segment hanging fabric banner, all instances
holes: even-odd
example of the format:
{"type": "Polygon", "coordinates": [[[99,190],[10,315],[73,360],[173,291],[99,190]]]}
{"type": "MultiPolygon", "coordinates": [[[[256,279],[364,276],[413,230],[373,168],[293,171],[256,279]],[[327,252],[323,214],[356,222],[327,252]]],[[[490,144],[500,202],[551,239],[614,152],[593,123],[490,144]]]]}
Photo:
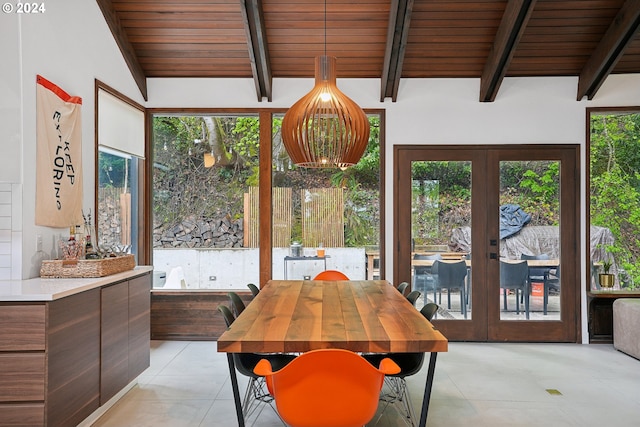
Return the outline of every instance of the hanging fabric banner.
{"type": "Polygon", "coordinates": [[[82,217],[82,202],[83,194],[82,181],[81,98],[71,96],[54,84],[38,75],[37,80],[37,119],[36,206],[35,221],[37,225],[53,227],[66,227],[77,224],[82,217]]]}

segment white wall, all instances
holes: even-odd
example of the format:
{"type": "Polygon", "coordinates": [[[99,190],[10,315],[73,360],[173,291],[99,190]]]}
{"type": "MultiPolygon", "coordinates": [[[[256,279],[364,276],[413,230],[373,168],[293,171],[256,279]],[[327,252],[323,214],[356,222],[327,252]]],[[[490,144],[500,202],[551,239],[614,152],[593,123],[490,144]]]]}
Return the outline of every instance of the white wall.
{"type": "Polygon", "coordinates": [[[6,128],[1,121],[3,156],[8,152],[10,165],[0,173],[0,182],[7,180],[22,183],[22,204],[20,208],[22,220],[22,270],[17,277],[25,279],[38,276],[40,259],[57,257],[57,239],[68,234],[68,230],[35,226],[35,170],[33,166],[36,155],[36,75],[39,74],[56,84],[72,96],[79,96],[83,98],[82,117],[83,165],[84,190],[83,205],[87,210],[94,207],[94,82],[97,78],[140,103],[144,102],[121,55],[96,2],[83,0],[67,0],[46,3],[46,12],[36,15],[0,14],[2,65],[0,69],[0,109],[4,114],[6,102],[9,109],[10,126],[6,128]],[[36,251],[36,235],[42,235],[44,254],[36,251]],[[19,109],[18,121],[15,116],[16,105],[19,109]],[[9,146],[14,140],[18,143],[9,146]]]}

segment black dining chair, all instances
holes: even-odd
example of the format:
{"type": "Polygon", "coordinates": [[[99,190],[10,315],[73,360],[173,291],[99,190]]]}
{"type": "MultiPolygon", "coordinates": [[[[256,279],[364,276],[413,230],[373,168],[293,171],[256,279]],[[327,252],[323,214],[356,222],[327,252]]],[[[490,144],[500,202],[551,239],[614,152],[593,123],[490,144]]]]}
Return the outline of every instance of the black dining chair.
{"type": "MultiPolygon", "coordinates": [[[[247,419],[259,408],[261,404],[268,404],[282,421],[273,403],[273,398],[268,392],[264,378],[254,373],[254,369],[258,362],[263,359],[268,359],[275,369],[281,369],[294,359],[296,355],[286,354],[239,353],[233,353],[232,356],[236,370],[241,374],[249,378],[249,381],[242,402],[242,410],[244,418],[247,419]]],[[[235,320],[235,317],[229,308],[224,305],[219,305],[218,310],[223,316],[227,328],[229,328],[235,320]]]]}
{"type": "Polygon", "coordinates": [[[255,297],[259,294],[260,290],[255,284],[251,283],[250,282],[247,286],[251,292],[253,296],[254,297],[255,297]]]}
{"type": "Polygon", "coordinates": [[[246,306],[240,297],[236,292],[231,291],[227,294],[230,300],[232,307],[234,316],[238,316],[243,312],[246,307],[246,306]]]}
{"type": "Polygon", "coordinates": [[[520,314],[520,297],[522,296],[524,302],[526,319],[529,319],[529,299],[530,293],[529,272],[529,268],[526,261],[514,262],[510,262],[500,261],[500,288],[502,289],[504,302],[504,310],[507,311],[507,295],[509,290],[515,290],[516,313],[520,314]]]}
{"type": "Polygon", "coordinates": [[[409,284],[407,282],[403,282],[398,285],[397,290],[404,296],[406,296],[409,284]]]}
{"type": "Polygon", "coordinates": [[[406,294],[406,299],[415,307],[417,299],[421,296],[421,292],[416,290],[413,291],[411,291],[407,296],[406,294]]]}
{"type": "MultiPolygon", "coordinates": [[[[458,290],[460,295],[460,302],[461,312],[466,320],[467,316],[466,280],[467,272],[467,266],[464,260],[453,262],[445,262],[437,259],[432,266],[432,270],[436,276],[434,295],[434,300],[437,291],[442,292],[445,288],[447,291],[447,308],[451,310],[451,296],[452,290],[458,290]]],[[[441,295],[439,301],[441,304],[441,295]]]]}
{"type": "MultiPolygon", "coordinates": [[[[396,403],[401,404],[405,421],[412,426],[416,426],[418,422],[409,394],[406,381],[407,377],[417,374],[421,369],[423,365],[425,355],[424,351],[414,353],[372,353],[362,355],[374,366],[379,366],[382,359],[389,358],[395,362],[400,368],[400,372],[396,374],[389,374],[385,376],[385,384],[386,386],[381,394],[380,400],[385,403],[384,407],[379,411],[379,417],[373,425],[377,425],[388,405],[396,403]]],[[[431,302],[424,305],[420,312],[430,322],[440,307],[435,303],[431,302]]]]}

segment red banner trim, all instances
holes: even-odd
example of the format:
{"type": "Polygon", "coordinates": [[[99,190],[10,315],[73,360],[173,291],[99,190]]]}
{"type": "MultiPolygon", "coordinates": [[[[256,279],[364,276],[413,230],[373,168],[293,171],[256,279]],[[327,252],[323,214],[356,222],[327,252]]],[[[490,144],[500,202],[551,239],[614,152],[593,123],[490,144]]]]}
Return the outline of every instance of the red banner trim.
{"type": "Polygon", "coordinates": [[[66,102],[73,103],[81,105],[82,103],[82,98],[77,96],[71,96],[68,94],[58,86],[39,75],[37,75],[37,84],[39,84],[46,88],[55,94],[61,99],[66,102]]]}

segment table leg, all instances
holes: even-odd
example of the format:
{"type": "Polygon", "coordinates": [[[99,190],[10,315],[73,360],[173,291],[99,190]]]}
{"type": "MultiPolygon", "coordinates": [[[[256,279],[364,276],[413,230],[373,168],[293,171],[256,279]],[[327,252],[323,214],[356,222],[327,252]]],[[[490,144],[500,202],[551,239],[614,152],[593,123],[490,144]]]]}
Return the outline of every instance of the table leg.
{"type": "Polygon", "coordinates": [[[431,352],[430,355],[430,359],[428,368],[428,372],[425,387],[420,420],[419,427],[425,427],[427,418],[430,399],[431,392],[432,388],[436,362],[437,352],[431,352]]]}
{"type": "Polygon", "coordinates": [[[232,353],[227,353],[228,362],[231,382],[235,405],[238,422],[238,427],[245,427],[243,412],[240,397],[235,366],[232,353]]]}

